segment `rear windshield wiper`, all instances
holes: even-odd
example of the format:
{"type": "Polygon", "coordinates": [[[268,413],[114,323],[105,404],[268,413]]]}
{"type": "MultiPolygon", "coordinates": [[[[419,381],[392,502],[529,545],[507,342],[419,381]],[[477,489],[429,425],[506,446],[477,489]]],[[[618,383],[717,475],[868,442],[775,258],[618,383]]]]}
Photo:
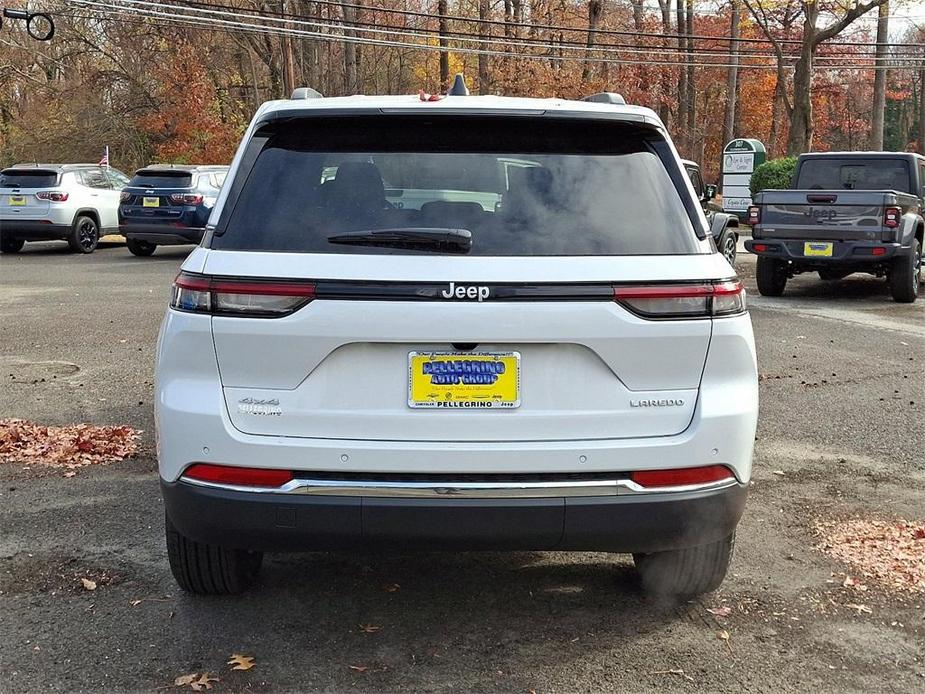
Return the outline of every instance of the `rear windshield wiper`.
{"type": "Polygon", "coordinates": [[[396,247],[462,253],[467,253],[472,247],[472,234],[468,229],[448,228],[427,228],[410,227],[406,228],[386,228],[346,232],[326,237],[329,242],[339,244],[396,247]]]}

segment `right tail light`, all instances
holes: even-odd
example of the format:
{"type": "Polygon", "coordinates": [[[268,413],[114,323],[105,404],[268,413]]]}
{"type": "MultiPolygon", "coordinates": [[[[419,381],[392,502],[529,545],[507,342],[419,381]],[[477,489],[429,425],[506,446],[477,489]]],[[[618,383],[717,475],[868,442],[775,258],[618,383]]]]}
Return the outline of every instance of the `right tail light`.
{"type": "Polygon", "coordinates": [[[902,210],[897,207],[884,207],[884,226],[891,229],[896,228],[900,225],[900,221],[902,216],[902,210]]]}

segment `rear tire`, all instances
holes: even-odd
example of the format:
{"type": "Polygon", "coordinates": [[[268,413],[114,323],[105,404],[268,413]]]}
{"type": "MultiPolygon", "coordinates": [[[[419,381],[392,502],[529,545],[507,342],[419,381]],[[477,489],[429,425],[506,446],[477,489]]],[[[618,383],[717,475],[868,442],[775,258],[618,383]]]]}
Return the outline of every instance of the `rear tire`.
{"type": "Polygon", "coordinates": [[[25,241],[22,239],[0,237],[0,253],[9,254],[18,253],[23,248],[25,241]]]}
{"type": "Polygon", "coordinates": [[[92,217],[85,215],[80,215],[75,220],[71,231],[67,239],[68,244],[72,252],[87,254],[92,253],[97,247],[99,240],[99,227],[96,221],[92,217]]]}
{"type": "Polygon", "coordinates": [[[771,258],[763,257],[759,256],[757,260],[756,275],[758,291],[762,296],[778,297],[783,295],[788,280],[786,266],[785,262],[771,258]]]}
{"type": "Polygon", "coordinates": [[[900,303],[911,303],[915,301],[919,291],[921,279],[922,250],[920,242],[915,238],[912,245],[912,251],[909,255],[900,257],[894,260],[890,276],[890,289],[893,300],[900,303]]]}
{"type": "Polygon", "coordinates": [[[852,273],[852,272],[844,270],[824,269],[817,271],[821,280],[828,281],[840,281],[852,273]]]}
{"type": "Polygon", "coordinates": [[[169,519],[165,517],[166,542],[170,567],[176,581],[184,591],[200,595],[227,595],[241,593],[253,584],[259,574],[263,553],[222,547],[200,543],[185,536],[178,532],[169,519]]]}
{"type": "Polygon", "coordinates": [[[721,235],[718,244],[718,248],[733,268],[735,267],[735,262],[737,254],[737,237],[735,231],[731,228],[726,228],[721,235]]]}
{"type": "Polygon", "coordinates": [[[145,257],[150,256],[155,252],[157,245],[150,242],[132,239],[127,239],[126,244],[129,251],[134,255],[140,257],[145,257]]]}
{"type": "Polygon", "coordinates": [[[717,542],[685,549],[632,555],[644,590],[651,595],[666,597],[691,597],[715,590],[722,582],[726,575],[734,545],[735,533],[717,542]]]}

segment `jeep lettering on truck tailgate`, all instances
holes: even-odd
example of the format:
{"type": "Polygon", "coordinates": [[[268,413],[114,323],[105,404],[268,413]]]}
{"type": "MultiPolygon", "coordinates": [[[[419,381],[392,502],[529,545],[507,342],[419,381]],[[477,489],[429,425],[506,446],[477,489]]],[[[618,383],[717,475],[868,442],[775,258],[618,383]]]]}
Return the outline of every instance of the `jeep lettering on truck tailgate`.
{"type": "Polygon", "coordinates": [[[580,101],[450,96],[431,103],[414,96],[322,98],[300,89],[293,100],[262,105],[249,127],[203,238],[176,278],[159,342],[157,373],[158,446],[169,561],[179,585],[193,593],[235,593],[252,584],[265,551],[341,548],[588,550],[632,553],[646,589],[656,594],[693,595],[716,588],[725,576],[748,487],[757,414],[757,379],[753,338],[742,286],[716,245],[682,163],[656,114],[607,94],[580,101]]]}

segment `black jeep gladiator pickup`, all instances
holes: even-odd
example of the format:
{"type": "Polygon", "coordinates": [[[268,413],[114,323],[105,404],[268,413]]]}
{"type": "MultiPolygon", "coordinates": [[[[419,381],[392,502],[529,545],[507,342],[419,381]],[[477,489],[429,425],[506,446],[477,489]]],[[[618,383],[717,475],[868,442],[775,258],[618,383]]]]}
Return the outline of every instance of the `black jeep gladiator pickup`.
{"type": "Polygon", "coordinates": [[[854,152],[804,154],[799,157],[791,190],[769,190],[758,193],[748,211],[748,222],[752,228],[752,239],[745,242],[746,249],[757,255],[757,283],[759,292],[765,296],[781,296],[789,278],[801,273],[816,271],[823,280],[839,280],[857,271],[887,278],[893,299],[898,302],[910,303],[916,300],[920,286],[924,223],[922,213],[925,179],[925,157],[913,153],[854,152]]]}

